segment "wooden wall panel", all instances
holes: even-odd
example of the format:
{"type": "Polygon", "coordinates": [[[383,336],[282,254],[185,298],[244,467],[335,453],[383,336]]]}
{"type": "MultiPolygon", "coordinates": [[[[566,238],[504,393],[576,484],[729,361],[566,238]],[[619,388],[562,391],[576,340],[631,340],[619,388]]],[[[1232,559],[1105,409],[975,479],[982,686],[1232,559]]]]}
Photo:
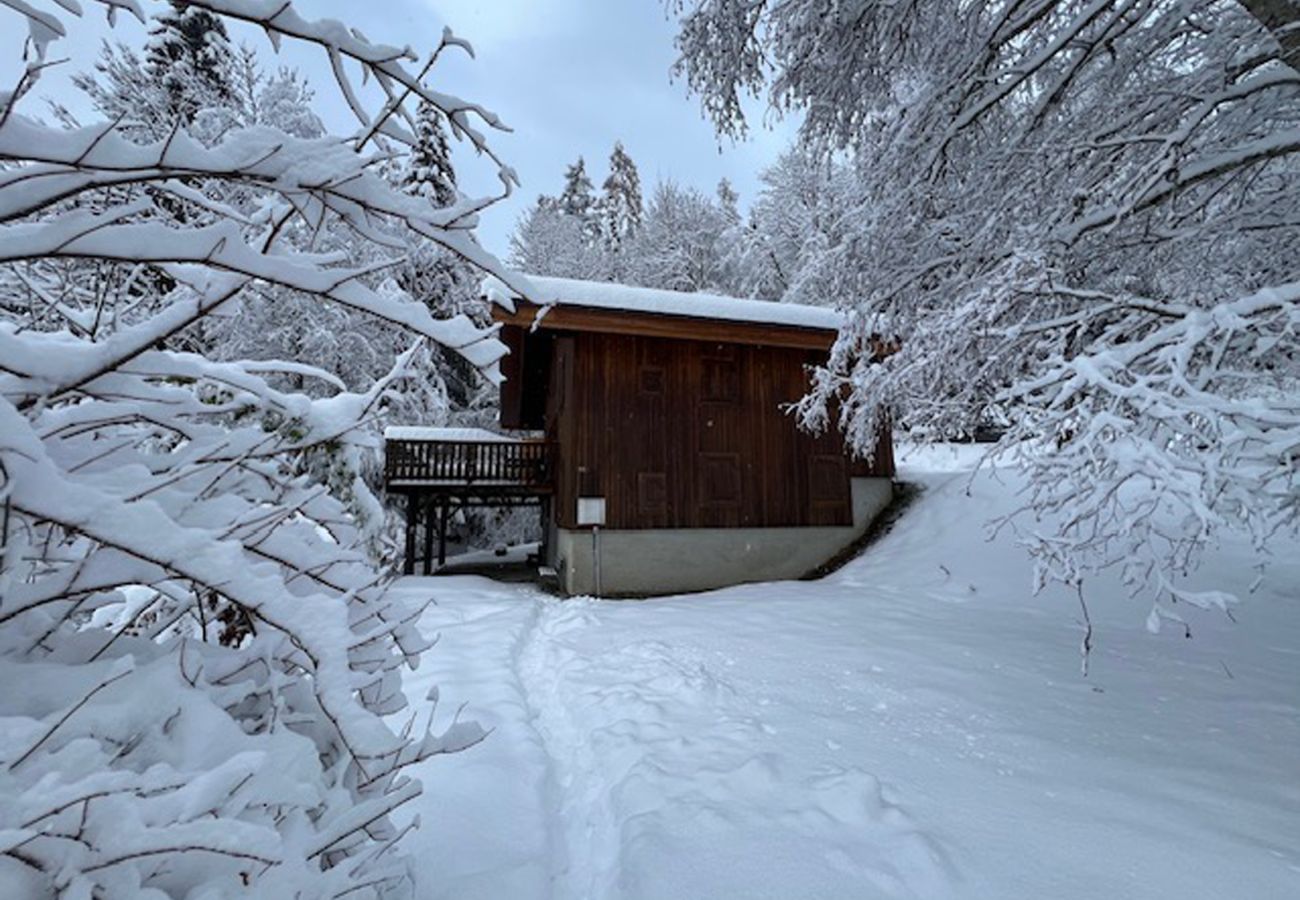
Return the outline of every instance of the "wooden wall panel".
{"type": "Polygon", "coordinates": [[[499,337],[508,349],[508,353],[501,359],[500,367],[503,378],[499,395],[501,427],[508,429],[523,429],[523,393],[524,381],[523,377],[524,331],[522,327],[506,325],[500,329],[499,337]]]}
{"type": "Polygon", "coordinates": [[[576,403],[574,396],[576,390],[574,373],[576,353],[575,340],[572,336],[560,336],[555,341],[547,400],[546,438],[557,446],[556,453],[554,515],[560,527],[573,528],[576,523],[576,498],[578,494],[576,468],[579,417],[575,412],[576,403]]]}
{"type": "Polygon", "coordinates": [[[541,330],[534,332],[518,325],[503,325],[498,335],[510,352],[501,359],[501,371],[504,378],[500,391],[500,424],[507,429],[540,430],[545,427],[554,339],[554,333],[541,330]]]}
{"type": "Polygon", "coordinates": [[[584,332],[558,337],[553,353],[547,434],[559,443],[556,514],[562,527],[576,527],[576,497],[605,496],[608,528],[753,527],[851,523],[850,465],[837,434],[811,436],[800,431],[784,405],[796,402],[808,389],[809,350],[584,332]]]}
{"type": "Polygon", "coordinates": [[[670,526],[675,506],[670,492],[668,470],[668,449],[672,436],[669,429],[668,404],[670,353],[671,343],[638,339],[633,342],[632,355],[634,391],[625,398],[629,434],[620,435],[620,447],[625,446],[628,474],[635,479],[632,507],[628,512],[638,528],[662,528],[670,526]]]}

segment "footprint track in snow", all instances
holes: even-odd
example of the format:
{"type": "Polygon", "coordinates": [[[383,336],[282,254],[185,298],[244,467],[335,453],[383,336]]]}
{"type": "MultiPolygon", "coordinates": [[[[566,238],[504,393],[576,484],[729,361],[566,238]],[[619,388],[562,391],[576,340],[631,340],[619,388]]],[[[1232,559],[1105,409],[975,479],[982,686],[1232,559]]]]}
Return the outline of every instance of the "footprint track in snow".
{"type": "Polygon", "coordinates": [[[637,892],[624,882],[623,861],[636,847],[672,840],[682,828],[737,835],[753,828],[801,835],[834,856],[829,865],[867,880],[887,896],[910,896],[902,885],[927,884],[933,896],[942,896],[950,869],[942,849],[920,832],[875,777],[857,768],[834,766],[810,772],[770,749],[780,732],[754,715],[762,699],[747,696],[688,647],[676,648],[653,637],[612,646],[603,636],[599,600],[538,598],[535,619],[520,644],[518,675],[550,760],[554,789],[554,887],[557,898],[611,898],[637,892]]]}

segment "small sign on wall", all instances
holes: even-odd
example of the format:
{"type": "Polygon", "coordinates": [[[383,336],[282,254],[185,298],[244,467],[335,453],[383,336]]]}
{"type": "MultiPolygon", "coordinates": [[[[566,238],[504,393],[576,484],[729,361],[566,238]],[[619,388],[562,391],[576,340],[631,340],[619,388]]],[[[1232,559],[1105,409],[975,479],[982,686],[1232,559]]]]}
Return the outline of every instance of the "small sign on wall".
{"type": "Polygon", "coordinates": [[[604,497],[578,497],[577,502],[577,525],[582,526],[599,526],[605,524],[606,514],[606,501],[604,497]]]}

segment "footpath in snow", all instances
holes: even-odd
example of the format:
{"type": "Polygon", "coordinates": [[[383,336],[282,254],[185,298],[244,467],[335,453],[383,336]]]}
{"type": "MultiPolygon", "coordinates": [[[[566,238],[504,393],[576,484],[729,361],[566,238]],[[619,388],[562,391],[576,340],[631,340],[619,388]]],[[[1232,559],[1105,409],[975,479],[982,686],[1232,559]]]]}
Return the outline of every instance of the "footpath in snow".
{"type": "MultiPolygon", "coordinates": [[[[1190,641],[1174,628],[1152,636],[1143,629],[1146,610],[1109,582],[1088,591],[1096,638],[1089,678],[1079,674],[1077,600],[1061,590],[1032,596],[1028,563],[1008,536],[986,543],[983,522],[1014,504],[1015,480],[1009,473],[968,473],[933,456],[903,473],[926,490],[891,533],[840,572],[819,582],[782,582],[648,601],[556,600],[527,587],[464,577],[407,580],[402,589],[438,598],[425,623],[442,638],[408,688],[417,702],[437,683],[444,722],[460,705],[493,733],[472,750],[425,764],[421,830],[412,839],[429,897],[556,898],[1276,898],[1300,898],[1300,550],[1294,547],[1234,617],[1196,615],[1190,641]]],[[[1209,568],[1243,593],[1254,577],[1241,551],[1227,547],[1209,568]]]]}

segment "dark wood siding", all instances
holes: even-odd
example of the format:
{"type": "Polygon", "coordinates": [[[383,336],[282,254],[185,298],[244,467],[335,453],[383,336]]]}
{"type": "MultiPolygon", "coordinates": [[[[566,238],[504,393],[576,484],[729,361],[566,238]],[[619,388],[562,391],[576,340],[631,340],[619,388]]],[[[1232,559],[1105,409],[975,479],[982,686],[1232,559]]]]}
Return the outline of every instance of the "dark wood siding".
{"type": "Polygon", "coordinates": [[[851,464],[837,433],[815,436],[800,431],[786,407],[808,392],[807,366],[825,357],[820,351],[615,334],[563,333],[555,341],[551,358],[547,413],[547,436],[559,445],[556,518],[562,527],[576,527],[576,497],[604,496],[608,528],[754,527],[851,524],[849,472],[863,473],[861,464],[851,464]]]}
{"type": "Polygon", "coordinates": [[[500,367],[503,380],[500,389],[500,423],[503,428],[512,429],[523,428],[522,420],[524,356],[524,328],[506,325],[501,328],[499,336],[509,351],[501,360],[500,367]]]}
{"type": "Polygon", "coordinates": [[[544,429],[550,367],[553,354],[554,334],[548,331],[532,331],[519,325],[503,325],[499,336],[510,352],[501,360],[501,371],[504,378],[500,394],[500,422],[502,427],[510,429],[539,430],[544,429]]]}

